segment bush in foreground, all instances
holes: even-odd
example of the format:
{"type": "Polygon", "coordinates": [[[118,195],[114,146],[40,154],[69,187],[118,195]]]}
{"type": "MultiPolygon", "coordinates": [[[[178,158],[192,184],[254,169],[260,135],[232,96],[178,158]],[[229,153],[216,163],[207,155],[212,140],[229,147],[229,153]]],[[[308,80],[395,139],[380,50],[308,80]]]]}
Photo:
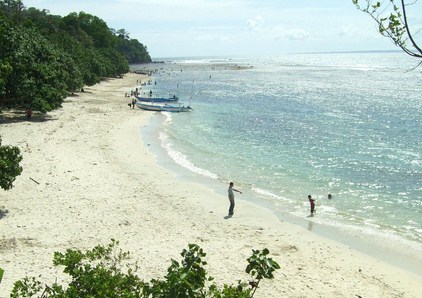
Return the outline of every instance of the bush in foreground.
{"type": "Polygon", "coordinates": [[[139,265],[129,263],[130,253],[117,248],[119,242],[112,239],[111,243],[107,246],[97,246],[93,249],[84,253],[78,250],[67,249],[66,254],[55,252],[53,262],[55,266],[62,265],[66,274],[70,275],[72,281],[66,286],[56,284],[43,286],[37,279],[27,277],[15,283],[11,296],[12,298],[25,297],[61,298],[74,297],[94,297],[98,298],[105,297],[152,297],[156,298],[167,297],[181,298],[188,297],[239,298],[249,298],[253,296],[261,280],[265,278],[272,279],[274,270],[281,268],[277,262],[268,257],[269,249],[264,249],[263,251],[253,250],[252,256],[247,259],[248,263],[246,271],[254,279],[247,284],[239,281],[237,285],[225,285],[221,289],[213,282],[214,278],[209,276],[204,268],[207,263],[202,259],[207,255],[197,244],[189,244],[188,249],[184,249],[181,254],[182,258],[181,263],[173,259],[165,277],[161,279],[153,279],[149,282],[145,282],[136,275],[139,265]]]}
{"type": "Polygon", "coordinates": [[[0,135],[0,188],[7,190],[11,189],[13,187],[13,183],[17,176],[21,175],[22,169],[20,163],[22,159],[19,148],[15,146],[2,146],[2,139],[0,135]]]}

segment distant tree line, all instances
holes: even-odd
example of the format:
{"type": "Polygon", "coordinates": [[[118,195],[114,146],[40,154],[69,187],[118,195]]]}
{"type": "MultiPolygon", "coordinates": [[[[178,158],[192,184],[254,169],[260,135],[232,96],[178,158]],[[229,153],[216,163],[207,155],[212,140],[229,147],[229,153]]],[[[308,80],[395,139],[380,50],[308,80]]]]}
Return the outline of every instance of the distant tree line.
{"type": "Polygon", "coordinates": [[[45,9],[41,10],[31,7],[26,9],[21,0],[0,0],[0,106],[12,107],[47,112],[60,107],[63,100],[67,95],[79,90],[85,85],[90,86],[96,84],[104,77],[117,77],[129,71],[129,63],[147,63],[152,61],[146,47],[136,39],[130,39],[128,34],[124,29],[116,30],[109,28],[105,22],[97,17],[83,12],[73,13],[63,17],[51,14],[45,9]]]}

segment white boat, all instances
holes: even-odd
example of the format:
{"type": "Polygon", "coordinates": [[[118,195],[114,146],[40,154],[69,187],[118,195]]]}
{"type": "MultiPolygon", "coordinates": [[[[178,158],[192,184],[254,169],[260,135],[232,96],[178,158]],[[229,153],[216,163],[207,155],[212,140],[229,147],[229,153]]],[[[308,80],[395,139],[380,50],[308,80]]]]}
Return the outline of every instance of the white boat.
{"type": "Polygon", "coordinates": [[[183,106],[180,104],[176,105],[172,104],[172,105],[165,103],[161,103],[147,102],[137,101],[136,103],[137,107],[144,110],[153,111],[177,112],[188,112],[194,110],[189,106],[183,106]]]}
{"type": "Polygon", "coordinates": [[[136,104],[137,107],[144,110],[153,111],[162,111],[162,108],[163,104],[159,104],[151,102],[145,102],[137,101],[136,104]]]}
{"type": "Polygon", "coordinates": [[[162,102],[176,102],[180,99],[176,96],[174,95],[167,98],[165,97],[146,97],[138,96],[136,97],[138,101],[151,102],[157,102],[155,103],[162,102]]]}
{"type": "Polygon", "coordinates": [[[161,107],[162,111],[171,112],[189,112],[193,110],[190,106],[183,106],[179,104],[180,105],[172,105],[166,104],[161,107]]]}

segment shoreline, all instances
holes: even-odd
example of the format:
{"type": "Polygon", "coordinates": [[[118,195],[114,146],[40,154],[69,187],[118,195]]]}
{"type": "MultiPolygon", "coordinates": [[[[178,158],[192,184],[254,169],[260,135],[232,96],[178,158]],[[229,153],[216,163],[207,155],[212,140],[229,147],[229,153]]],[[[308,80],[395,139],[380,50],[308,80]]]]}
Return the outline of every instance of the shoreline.
{"type": "MultiPolygon", "coordinates": [[[[259,196],[251,190],[242,189],[245,195],[237,196],[236,200],[241,204],[246,201],[247,202],[264,208],[279,219],[279,221],[298,226],[319,236],[338,242],[359,252],[389,264],[409,271],[418,275],[422,275],[422,260],[418,252],[417,248],[413,247],[408,243],[404,244],[397,240],[393,244],[385,245],[389,239],[388,237],[383,238],[381,234],[373,235],[372,239],[365,235],[360,235],[359,230],[349,231],[344,231],[334,226],[328,226],[320,223],[308,218],[299,217],[282,210],[276,206],[277,202],[274,202],[259,196]]],[[[160,144],[159,136],[157,132],[165,120],[164,116],[154,114],[154,119],[150,118],[148,126],[144,127],[141,132],[141,137],[144,143],[148,143],[148,148],[157,160],[158,165],[166,169],[175,174],[177,178],[185,182],[194,182],[208,187],[218,195],[225,196],[227,186],[220,178],[214,179],[204,175],[195,172],[176,162],[160,144]]]]}
{"type": "Polygon", "coordinates": [[[227,197],[203,185],[182,181],[173,173],[160,165],[140,136],[140,128],[147,126],[152,113],[129,109],[124,94],[133,87],[140,74],[126,74],[123,79],[111,79],[86,89],[85,93],[66,99],[63,108],[52,112],[46,121],[0,122],[3,145],[19,146],[23,157],[23,173],[16,180],[11,190],[0,194],[1,203],[0,207],[5,215],[1,219],[0,265],[5,271],[0,289],[0,297],[8,297],[14,282],[26,276],[41,276],[41,280],[51,284],[57,278],[59,283],[65,278],[60,269],[52,266],[53,252],[70,248],[89,249],[98,244],[107,244],[112,237],[120,241],[121,249],[130,251],[140,264],[140,278],[147,280],[164,276],[172,258],[178,260],[180,251],[190,243],[198,243],[207,254],[207,270],[217,283],[235,283],[237,279],[248,280],[244,270],[252,249],[268,248],[272,257],[280,263],[281,269],[276,272],[274,280],[263,282],[255,297],[339,297],[359,295],[363,297],[417,297],[422,295],[421,276],[370,257],[337,242],[314,234],[294,224],[283,222],[268,210],[242,199],[237,205],[238,214],[228,220],[224,219],[228,206],[227,197]],[[40,181],[39,185],[31,182],[30,178],[40,181]]]}

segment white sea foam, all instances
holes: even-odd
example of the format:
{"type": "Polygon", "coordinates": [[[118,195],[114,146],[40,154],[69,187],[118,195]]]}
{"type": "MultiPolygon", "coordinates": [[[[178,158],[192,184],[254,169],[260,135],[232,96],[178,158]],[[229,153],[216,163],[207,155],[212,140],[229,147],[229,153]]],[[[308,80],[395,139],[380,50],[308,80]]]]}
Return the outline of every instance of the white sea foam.
{"type": "Polygon", "coordinates": [[[166,118],[163,124],[163,125],[167,125],[165,126],[171,125],[173,119],[172,117],[172,113],[166,113],[164,112],[161,114],[165,115],[166,118]]]}
{"type": "Polygon", "coordinates": [[[185,168],[197,174],[210,178],[214,179],[218,179],[218,175],[215,174],[207,170],[198,167],[188,160],[187,156],[173,149],[173,148],[172,144],[167,141],[168,140],[167,136],[163,133],[160,133],[159,138],[161,142],[162,147],[166,150],[168,154],[176,163],[185,168]]]}
{"type": "Polygon", "coordinates": [[[259,195],[275,200],[276,203],[280,204],[280,202],[291,203],[291,204],[296,202],[295,201],[284,196],[277,195],[267,190],[254,187],[253,186],[251,190],[259,195]]]}
{"type": "Polygon", "coordinates": [[[252,190],[253,191],[254,191],[259,194],[267,196],[272,198],[281,200],[284,199],[284,198],[275,194],[270,192],[270,191],[258,188],[253,187],[252,190]]]}
{"type": "Polygon", "coordinates": [[[317,204],[318,210],[318,212],[322,212],[336,214],[338,213],[338,209],[336,207],[332,206],[325,205],[319,204],[317,204]]]}

